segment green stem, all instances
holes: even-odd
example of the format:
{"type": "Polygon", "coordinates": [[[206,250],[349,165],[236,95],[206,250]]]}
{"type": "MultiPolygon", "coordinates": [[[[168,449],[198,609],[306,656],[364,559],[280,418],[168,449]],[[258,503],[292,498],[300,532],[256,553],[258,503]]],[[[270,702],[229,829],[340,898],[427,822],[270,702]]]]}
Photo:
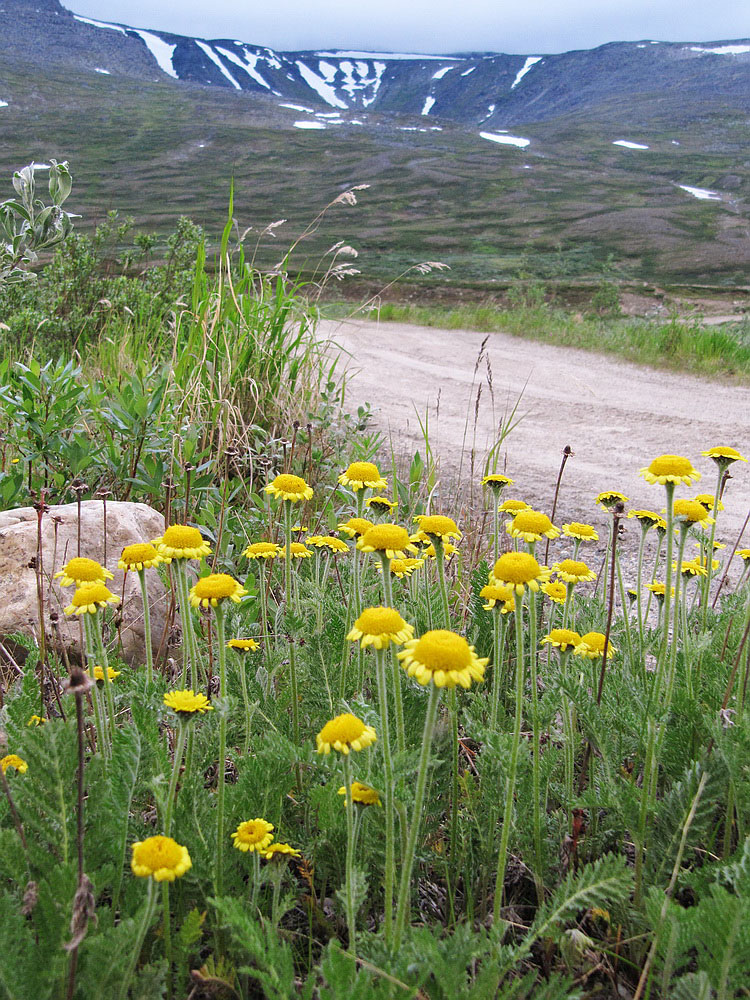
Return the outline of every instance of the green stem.
{"type": "MultiPolygon", "coordinates": [[[[285,537],[285,557],[284,561],[285,583],[285,598],[287,618],[287,627],[290,631],[288,622],[290,606],[292,599],[291,564],[292,506],[292,502],[285,500],[283,509],[285,537]]],[[[289,644],[289,654],[293,740],[297,747],[300,743],[299,710],[294,636],[291,636],[289,644]]],[[[301,771],[298,764],[298,786],[301,786],[301,771]]]]}
{"type": "MultiPolygon", "coordinates": [[[[658,572],[659,560],[663,543],[663,533],[657,529],[658,540],[651,577],[652,582],[656,581],[658,577],[658,572]]],[[[651,606],[654,596],[652,591],[649,591],[644,619],[644,627],[648,620],[651,606]]],[[[661,618],[662,606],[660,603],[659,608],[659,618],[661,618]]]]}
{"type": "Polygon", "coordinates": [[[384,795],[385,801],[385,851],[384,906],[385,943],[388,949],[392,947],[393,927],[393,907],[395,864],[394,842],[395,830],[393,765],[391,752],[386,669],[386,650],[376,649],[376,668],[381,730],[381,745],[383,754],[385,781],[384,795]]]}
{"type": "Polygon", "coordinates": [[[92,617],[90,625],[103,676],[103,686],[107,706],[108,726],[111,746],[113,745],[115,729],[115,710],[112,686],[108,671],[108,659],[103,640],[101,616],[103,612],[99,611],[92,617]]]}
{"type": "Polygon", "coordinates": [[[402,859],[401,875],[399,889],[394,943],[396,951],[400,948],[410,908],[411,880],[418,837],[421,824],[433,736],[441,692],[434,684],[430,684],[430,688],[419,763],[413,815],[409,828],[405,853],[402,859]]]}
{"type": "Polygon", "coordinates": [[[161,883],[163,910],[163,932],[165,956],[167,964],[167,1000],[172,1000],[173,994],[173,970],[170,913],[169,888],[169,882],[165,881],[161,883]]]}
{"type": "Polygon", "coordinates": [[[226,730],[227,726],[225,701],[226,695],[226,666],[225,621],[223,608],[219,604],[215,610],[219,666],[221,710],[219,722],[219,743],[217,784],[217,835],[215,879],[215,889],[217,897],[221,897],[223,893],[224,816],[226,753],[226,730]]]}
{"type": "Polygon", "coordinates": [[[154,668],[150,616],[150,611],[149,598],[145,572],[145,568],[137,571],[139,580],[142,598],[144,626],[144,637],[146,660],[147,678],[149,685],[153,680],[154,668]]]}
{"type": "Polygon", "coordinates": [[[644,624],[642,599],[643,579],[643,567],[645,548],[645,542],[649,528],[648,524],[641,523],[641,536],[639,546],[637,566],[637,609],[639,642],[638,646],[639,654],[639,659],[642,660],[644,651],[644,624]]]}
{"type": "Polygon", "coordinates": [[[490,731],[495,732],[497,728],[499,712],[500,690],[502,679],[502,652],[504,645],[506,624],[505,617],[502,613],[497,603],[493,612],[494,619],[493,642],[493,664],[490,715],[490,731]]]}
{"type": "MultiPolygon", "coordinates": [[[[267,593],[266,589],[267,585],[267,573],[266,560],[262,558],[257,559],[258,567],[258,583],[260,592],[261,614],[261,623],[267,672],[269,681],[272,673],[271,640],[269,629],[268,606],[267,593]]],[[[264,685],[264,692],[266,699],[268,694],[268,690],[266,685],[264,685]]]]}
{"type": "Polygon", "coordinates": [[[530,627],[529,631],[530,675],[532,702],[533,755],[532,760],[533,804],[533,821],[536,871],[535,880],[540,906],[544,900],[541,803],[540,772],[540,743],[541,739],[538,700],[537,669],[537,639],[536,596],[534,591],[529,591],[529,609],[530,627]]]}
{"type": "MultiPolygon", "coordinates": [[[[401,669],[396,656],[395,646],[391,646],[390,656],[391,660],[391,670],[394,705],[396,720],[397,747],[399,752],[403,752],[406,746],[405,735],[405,725],[403,707],[401,669]]],[[[390,570],[390,559],[385,552],[378,552],[381,559],[385,606],[393,608],[392,585],[390,570]]]]}
{"type": "Polygon", "coordinates": [[[707,621],[708,605],[710,594],[713,568],[712,567],[714,552],[714,545],[717,515],[725,469],[723,465],[719,463],[718,479],[714,499],[712,514],[713,522],[711,526],[707,558],[707,575],[705,579],[702,594],[702,602],[701,606],[702,616],[702,627],[705,632],[707,621]]]}
{"type": "Polygon", "coordinates": [[[247,754],[249,749],[250,737],[251,717],[249,697],[247,685],[246,668],[246,653],[241,651],[238,655],[239,660],[241,689],[243,698],[244,718],[244,728],[245,732],[243,748],[243,753],[247,754]]]}
{"type": "Polygon", "coordinates": [[[178,726],[173,765],[168,792],[166,810],[164,821],[164,832],[166,836],[170,836],[176,798],[176,791],[185,747],[187,726],[178,714],[178,726]]]}
{"type": "Polygon", "coordinates": [[[451,791],[450,814],[449,865],[449,876],[448,881],[451,904],[455,898],[457,883],[458,857],[458,810],[459,788],[459,736],[458,713],[458,696],[454,687],[449,694],[449,710],[451,718],[451,791]]]}
{"type": "Polygon", "coordinates": [[[119,996],[120,1000],[126,1000],[130,984],[138,962],[145,938],[154,916],[156,905],[156,899],[155,884],[153,878],[149,877],[148,879],[146,908],[132,950],[127,970],[121,982],[119,996]]]}
{"type": "Polygon", "coordinates": [[[184,642],[183,647],[183,660],[182,683],[186,683],[187,670],[189,670],[191,689],[196,693],[198,689],[198,659],[197,642],[194,627],[189,595],[188,581],[185,560],[181,559],[175,559],[172,564],[175,568],[175,578],[177,587],[184,642]],[[185,662],[185,653],[187,653],[187,662],[185,662]]]}
{"type": "Polygon", "coordinates": [[[352,796],[352,787],[351,766],[349,754],[343,754],[343,770],[344,774],[347,841],[345,868],[345,886],[346,912],[349,941],[349,950],[352,954],[356,954],[356,918],[354,902],[353,871],[354,839],[353,813],[354,807],[352,796]]]}
{"type": "Polygon", "coordinates": [[[445,575],[445,557],[443,539],[432,535],[430,537],[433,543],[435,553],[443,616],[443,626],[446,630],[450,630],[450,616],[447,585],[445,575]]]}

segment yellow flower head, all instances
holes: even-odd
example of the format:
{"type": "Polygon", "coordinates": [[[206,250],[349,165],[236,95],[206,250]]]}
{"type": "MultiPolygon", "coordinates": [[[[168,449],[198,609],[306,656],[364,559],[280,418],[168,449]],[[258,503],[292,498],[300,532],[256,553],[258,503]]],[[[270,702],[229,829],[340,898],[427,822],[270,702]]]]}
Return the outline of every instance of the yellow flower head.
{"type": "Polygon", "coordinates": [[[553,565],[553,569],[561,579],[567,583],[578,583],[590,581],[596,579],[596,572],[588,567],[584,562],[567,559],[553,565]]]}
{"type": "Polygon", "coordinates": [[[627,515],[629,519],[637,519],[645,531],[659,526],[663,519],[655,512],[645,509],[631,509],[627,515]]]}
{"type": "Polygon", "coordinates": [[[108,579],[113,579],[113,574],[95,560],[82,557],[74,557],[61,570],[54,574],[54,579],[60,579],[60,586],[67,587],[73,585],[77,587],[87,583],[103,582],[108,579]]]}
{"type": "Polygon", "coordinates": [[[553,629],[542,639],[540,644],[548,644],[565,652],[581,644],[581,636],[575,631],[563,628],[553,629]]]}
{"type": "Polygon", "coordinates": [[[738,549],[736,553],[739,557],[743,559],[744,562],[750,562],[750,548],[746,548],[742,549],[738,549]]]}
{"type": "MultiPolygon", "coordinates": [[[[94,679],[98,682],[104,682],[104,673],[103,669],[99,664],[94,667],[94,679]]],[[[121,675],[121,671],[115,671],[112,667],[107,667],[107,677],[109,681],[113,681],[121,675]]]]}
{"type": "Polygon", "coordinates": [[[286,857],[297,857],[301,856],[301,852],[293,848],[289,844],[281,842],[271,843],[266,849],[260,851],[261,857],[268,861],[276,859],[282,859],[286,857]]]}
{"type": "Polygon", "coordinates": [[[243,555],[249,559],[271,559],[277,557],[280,551],[279,545],[275,543],[267,541],[263,541],[250,544],[244,550],[243,555]]]}
{"type": "Polygon", "coordinates": [[[132,845],[131,869],[137,877],[153,877],[156,882],[171,882],[185,874],[192,866],[188,850],[169,837],[158,835],[132,845]]]}
{"type": "Polygon", "coordinates": [[[490,576],[490,582],[510,585],[515,591],[518,596],[522,596],[525,588],[535,591],[539,589],[540,584],[549,581],[550,570],[541,566],[531,554],[522,552],[510,552],[502,555],[495,564],[490,576]]]}
{"type": "Polygon", "coordinates": [[[351,538],[362,536],[368,530],[373,527],[373,522],[364,518],[353,517],[347,521],[339,524],[338,528],[343,531],[351,538]]]}
{"type": "MultiPolygon", "coordinates": [[[[447,559],[458,552],[458,548],[450,542],[444,541],[443,544],[443,556],[447,559]]],[[[426,558],[436,559],[436,552],[434,544],[430,543],[427,547],[423,549],[423,556],[426,558]]],[[[421,532],[417,534],[422,534],[421,532]]]]}
{"type": "Polygon", "coordinates": [[[369,508],[376,513],[383,515],[391,512],[398,507],[398,503],[381,496],[373,496],[366,500],[365,506],[369,508]]]}
{"type": "Polygon", "coordinates": [[[502,606],[499,609],[503,614],[512,612],[515,608],[515,592],[513,587],[507,585],[495,583],[489,583],[480,590],[480,596],[484,598],[487,603],[483,605],[485,610],[492,610],[498,603],[502,606]]]}
{"type": "Polygon", "coordinates": [[[273,839],[274,826],[263,819],[258,818],[240,823],[235,832],[231,835],[235,848],[243,852],[262,852],[267,849],[273,839]]]}
{"type": "MultiPolygon", "coordinates": [[[[715,499],[714,495],[709,493],[702,493],[697,495],[693,498],[696,502],[700,503],[708,512],[712,512],[715,499]]],[[[717,511],[721,511],[725,510],[723,502],[719,499],[717,507],[717,511]]]]}
{"type": "Polygon", "coordinates": [[[478,659],[473,646],[469,645],[465,638],[453,632],[445,630],[434,630],[426,632],[420,639],[411,639],[397,655],[407,673],[423,686],[432,681],[437,688],[461,686],[468,689],[472,683],[484,680],[484,670],[489,658],[478,659]]]}
{"type": "Polygon", "coordinates": [[[404,621],[399,612],[392,608],[380,606],[366,609],[361,613],[346,638],[351,641],[360,641],[363,648],[369,645],[374,646],[377,650],[387,648],[391,643],[402,644],[413,637],[414,630],[412,626],[404,621]]]}
{"type": "Polygon", "coordinates": [[[10,767],[23,775],[28,769],[28,764],[16,754],[10,754],[0,759],[0,768],[4,776],[10,767]]]}
{"type": "Polygon", "coordinates": [[[530,509],[518,511],[512,521],[506,523],[506,530],[513,538],[521,538],[528,543],[540,541],[543,536],[553,540],[560,535],[560,529],[554,526],[547,515],[530,509]]]}
{"type": "MultiPolygon", "coordinates": [[[[369,786],[358,781],[353,781],[351,785],[351,797],[353,802],[366,806],[375,805],[383,807],[379,795],[377,791],[369,786]]],[[[346,786],[341,786],[338,790],[338,795],[346,796],[346,786]]]]}
{"type": "Polygon", "coordinates": [[[186,525],[172,525],[167,528],[162,536],[154,540],[153,544],[164,562],[168,563],[175,559],[199,559],[210,554],[210,546],[197,528],[186,525]]]}
{"type": "Polygon", "coordinates": [[[104,608],[108,605],[118,604],[121,598],[110,592],[103,582],[82,584],[75,591],[70,605],[63,610],[66,615],[80,615],[85,613],[96,614],[100,608],[104,608]]]}
{"type": "Polygon", "coordinates": [[[702,526],[706,526],[714,523],[714,518],[710,516],[708,510],[699,502],[694,500],[676,499],[673,506],[675,518],[693,524],[698,524],[702,526]]]}
{"type": "MultiPolygon", "coordinates": [[[[687,578],[699,576],[703,577],[707,576],[707,568],[697,559],[687,560],[682,562],[680,567],[682,575],[687,578]]],[[[677,563],[673,562],[672,566],[673,570],[677,570],[677,563]]]]}
{"type": "Polygon", "coordinates": [[[600,493],[595,499],[595,503],[604,509],[609,510],[613,508],[618,503],[628,503],[628,498],[618,491],[610,490],[600,493]]]}
{"type": "Polygon", "coordinates": [[[212,707],[204,694],[185,689],[168,692],[164,695],[163,702],[166,707],[170,708],[179,715],[185,717],[210,711],[212,707]]]}
{"type": "Polygon", "coordinates": [[[352,749],[358,751],[370,746],[377,739],[376,730],[349,712],[338,716],[326,723],[322,730],[317,735],[316,740],[318,753],[328,754],[333,749],[347,755],[352,749]]]}
{"type": "Polygon", "coordinates": [[[499,504],[498,511],[502,513],[509,513],[515,516],[518,512],[531,509],[529,504],[524,501],[515,499],[508,499],[499,504]]]}
{"type": "Polygon", "coordinates": [[[567,597],[567,592],[566,585],[558,581],[549,581],[541,585],[540,589],[553,602],[561,605],[565,604],[567,597]]]}
{"type": "MultiPolygon", "coordinates": [[[[646,589],[656,596],[659,601],[663,601],[666,593],[666,585],[662,582],[654,581],[651,583],[646,585],[646,589]]],[[[674,588],[671,588],[671,593],[674,594],[674,588]]]]}
{"type": "Polygon", "coordinates": [[[125,547],[118,562],[118,568],[125,571],[141,571],[147,568],[152,568],[163,561],[154,545],[150,543],[137,543],[125,547]]]}
{"type": "Polygon", "coordinates": [[[639,475],[643,476],[649,484],[681,484],[690,485],[701,478],[700,472],[694,468],[689,459],[678,455],[666,454],[657,457],[648,466],[639,470],[639,475]]]}
{"type": "Polygon", "coordinates": [[[461,539],[462,534],[452,518],[441,515],[418,515],[413,519],[419,526],[419,534],[431,539],[435,538],[446,539],[454,538],[461,539]]]}
{"type": "Polygon", "coordinates": [[[482,480],[482,485],[488,487],[495,493],[500,494],[505,487],[505,486],[514,484],[514,480],[504,474],[493,473],[485,476],[482,480]]]}
{"type": "Polygon", "coordinates": [[[311,535],[306,540],[308,545],[312,545],[318,548],[326,548],[334,553],[341,552],[348,552],[349,548],[345,542],[335,536],[327,535],[311,535]]]}
{"type": "MultiPolygon", "coordinates": [[[[312,550],[308,549],[304,543],[292,541],[290,549],[292,559],[301,559],[312,558],[313,553],[312,550]]],[[[279,557],[285,559],[286,559],[286,546],[282,546],[279,551],[279,557]]]]}
{"type": "MultiPolygon", "coordinates": [[[[582,636],[580,642],[574,649],[574,654],[585,658],[594,659],[602,656],[604,651],[605,635],[599,632],[589,632],[582,636]]],[[[617,651],[610,641],[607,645],[607,659],[611,658],[617,651]]]]}
{"type": "Polygon", "coordinates": [[[227,648],[235,649],[241,651],[257,651],[259,647],[257,641],[251,637],[245,638],[233,638],[227,641],[226,644],[227,648]]]}
{"type": "Polygon", "coordinates": [[[27,722],[27,726],[32,727],[36,727],[45,723],[48,721],[46,717],[42,717],[36,714],[32,714],[27,722]]]}
{"type": "Polygon", "coordinates": [[[264,487],[264,491],[280,499],[292,502],[296,502],[310,500],[313,496],[313,489],[307,484],[303,478],[290,474],[281,474],[276,476],[273,482],[264,487]]]}
{"type": "MultiPolygon", "coordinates": [[[[400,579],[410,576],[414,570],[420,567],[424,563],[423,559],[412,558],[398,559],[391,559],[390,566],[390,573],[400,579]]],[[[382,568],[378,566],[379,571],[382,568]]]]}
{"type": "Polygon", "coordinates": [[[339,484],[350,487],[354,492],[365,488],[376,489],[383,489],[387,487],[387,482],[382,478],[376,464],[368,462],[353,462],[338,478],[339,484]]]}
{"type": "Polygon", "coordinates": [[[724,468],[736,461],[748,462],[748,459],[741,455],[737,449],[727,446],[716,446],[701,452],[702,455],[713,459],[720,468],[724,468]]]}
{"type": "Polygon", "coordinates": [[[382,552],[389,558],[405,558],[406,552],[416,553],[418,549],[411,543],[409,535],[405,528],[395,524],[385,523],[371,526],[357,541],[357,548],[364,552],[382,552]]]}
{"type": "Polygon", "coordinates": [[[562,534],[566,536],[574,538],[581,541],[597,541],[599,537],[593,526],[584,523],[572,522],[567,524],[563,524],[562,534]]]}
{"type": "Polygon", "coordinates": [[[193,607],[217,607],[220,601],[228,599],[235,603],[239,604],[242,597],[246,595],[247,591],[241,584],[228,574],[216,574],[212,573],[197,580],[195,584],[190,591],[190,602],[193,607]]]}

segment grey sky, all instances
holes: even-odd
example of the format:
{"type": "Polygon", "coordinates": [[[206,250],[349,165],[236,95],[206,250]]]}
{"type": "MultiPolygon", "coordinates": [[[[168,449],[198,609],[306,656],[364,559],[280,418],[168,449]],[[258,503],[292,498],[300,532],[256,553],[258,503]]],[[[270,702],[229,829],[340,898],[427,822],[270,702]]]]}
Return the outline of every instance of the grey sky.
{"type": "Polygon", "coordinates": [[[712,4],[675,0],[557,0],[433,0],[429,3],[404,0],[254,0],[180,0],[152,0],[147,4],[133,0],[61,0],[65,6],[85,16],[205,38],[231,38],[281,49],[342,48],[439,53],[473,50],[531,54],[592,47],[610,41],[652,39],[671,41],[708,41],[750,37],[750,4],[745,0],[717,0],[712,4]]]}

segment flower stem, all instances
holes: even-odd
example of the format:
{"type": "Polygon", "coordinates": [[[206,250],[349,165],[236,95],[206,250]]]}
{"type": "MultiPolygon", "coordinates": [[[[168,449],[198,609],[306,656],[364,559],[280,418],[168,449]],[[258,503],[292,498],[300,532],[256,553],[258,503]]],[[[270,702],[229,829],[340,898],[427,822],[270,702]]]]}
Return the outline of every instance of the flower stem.
{"type": "MultiPolygon", "coordinates": [[[[391,647],[391,670],[394,705],[396,720],[397,747],[399,752],[405,751],[405,726],[403,708],[401,671],[395,653],[395,647],[391,647]]],[[[390,570],[390,559],[385,552],[380,552],[385,602],[386,607],[393,607],[392,586],[390,570]]]]}
{"type": "Polygon", "coordinates": [[[155,884],[153,878],[148,878],[146,907],[144,913],[131,954],[127,970],[121,982],[119,996],[120,1000],[127,1000],[128,991],[143,945],[148,930],[153,920],[156,904],[155,884]]]}
{"type": "Polygon", "coordinates": [[[382,649],[376,649],[376,669],[381,728],[381,743],[384,763],[385,783],[384,793],[385,801],[385,826],[384,923],[386,948],[391,948],[393,935],[393,907],[395,864],[394,844],[395,830],[393,767],[391,751],[386,672],[386,652],[382,649]]]}
{"type": "Polygon", "coordinates": [[[86,647],[86,653],[89,663],[89,672],[94,685],[91,694],[94,711],[96,732],[99,748],[105,759],[109,756],[110,750],[103,726],[101,702],[100,694],[96,684],[94,673],[94,668],[96,660],[95,642],[91,634],[91,627],[88,614],[83,614],[83,621],[84,635],[86,647]]]}
{"type": "Polygon", "coordinates": [[[353,871],[354,837],[353,818],[354,806],[352,796],[352,787],[351,766],[349,754],[343,754],[343,761],[347,839],[345,870],[345,887],[346,909],[349,943],[349,950],[352,954],[356,954],[356,918],[354,902],[353,871]]]}
{"type": "Polygon", "coordinates": [[[175,559],[172,564],[175,568],[175,575],[182,622],[182,629],[184,641],[183,648],[183,660],[182,683],[186,683],[187,670],[189,670],[191,687],[193,691],[198,691],[198,658],[197,645],[192,616],[189,594],[187,574],[183,559],[175,559]]]}
{"type": "Polygon", "coordinates": [[[146,660],[147,678],[149,685],[153,680],[154,667],[153,658],[153,651],[151,634],[150,613],[149,598],[146,580],[145,569],[137,570],[139,580],[142,598],[144,626],[144,639],[146,660]]]}
{"type": "Polygon", "coordinates": [[[166,811],[164,819],[164,832],[166,836],[170,836],[176,798],[176,793],[186,740],[186,725],[178,714],[178,726],[173,765],[167,797],[166,811]]]}
{"type": "Polygon", "coordinates": [[[533,732],[532,747],[533,821],[535,860],[536,869],[535,880],[540,906],[544,900],[541,801],[540,774],[540,723],[538,703],[537,664],[537,639],[536,596],[534,591],[529,591],[529,612],[530,628],[529,632],[530,676],[532,703],[532,728],[533,732]]]}
{"type": "Polygon", "coordinates": [[[172,951],[170,911],[169,882],[165,881],[161,883],[161,887],[163,910],[163,932],[165,956],[167,965],[167,1000],[172,1000],[173,994],[173,970],[172,951]]]}
{"type": "MultiPolygon", "coordinates": [[[[219,743],[217,785],[217,835],[215,889],[217,897],[221,897],[223,890],[224,813],[226,756],[226,732],[227,722],[223,703],[219,721],[219,743]]],[[[215,610],[220,680],[220,698],[223,702],[226,696],[226,658],[224,610],[219,604],[215,610]]]]}
{"type": "Polygon", "coordinates": [[[443,616],[443,626],[446,630],[450,630],[450,617],[447,585],[445,575],[445,557],[443,539],[432,534],[430,537],[433,543],[435,553],[443,616]]]}
{"type": "Polygon", "coordinates": [[[406,849],[402,862],[398,899],[394,944],[396,950],[400,949],[410,906],[411,878],[423,809],[434,730],[441,693],[441,690],[431,683],[419,762],[413,815],[408,833],[406,849]]]}
{"type": "Polygon", "coordinates": [[[494,732],[497,728],[499,712],[500,690],[502,679],[502,652],[504,648],[505,633],[506,627],[505,617],[501,612],[497,604],[494,610],[493,649],[493,667],[490,712],[490,730],[494,732]]]}

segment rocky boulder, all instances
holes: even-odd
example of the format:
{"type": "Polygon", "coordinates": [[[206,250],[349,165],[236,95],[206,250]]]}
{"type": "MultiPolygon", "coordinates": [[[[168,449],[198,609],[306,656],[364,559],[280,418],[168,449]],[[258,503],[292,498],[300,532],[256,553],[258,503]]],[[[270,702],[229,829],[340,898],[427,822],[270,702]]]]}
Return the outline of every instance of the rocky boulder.
{"type": "MultiPolygon", "coordinates": [[[[0,637],[19,632],[39,636],[36,570],[38,515],[32,506],[0,512],[0,578],[3,582],[3,599],[0,605],[0,637]]],[[[162,534],[165,528],[163,515],[146,504],[110,501],[106,506],[106,557],[104,533],[104,503],[100,499],[81,502],[80,529],[80,555],[97,560],[115,575],[107,586],[122,598],[124,573],[116,567],[120,554],[125,545],[151,540],[162,534]]],[[[77,659],[80,655],[80,629],[76,617],[67,618],[62,611],[69,603],[75,588],[61,588],[52,575],[78,554],[78,504],[50,506],[42,520],[42,550],[45,629],[50,644],[55,644],[55,633],[50,622],[50,612],[57,612],[61,637],[71,655],[77,659]]],[[[120,631],[123,658],[134,666],[145,662],[145,635],[140,588],[137,573],[129,572],[126,578],[120,631]]],[[[148,570],[147,575],[150,603],[153,649],[156,654],[163,635],[168,605],[168,595],[155,570],[148,570]]]]}

